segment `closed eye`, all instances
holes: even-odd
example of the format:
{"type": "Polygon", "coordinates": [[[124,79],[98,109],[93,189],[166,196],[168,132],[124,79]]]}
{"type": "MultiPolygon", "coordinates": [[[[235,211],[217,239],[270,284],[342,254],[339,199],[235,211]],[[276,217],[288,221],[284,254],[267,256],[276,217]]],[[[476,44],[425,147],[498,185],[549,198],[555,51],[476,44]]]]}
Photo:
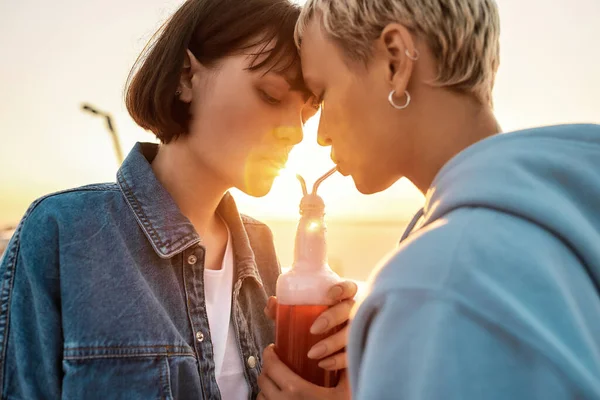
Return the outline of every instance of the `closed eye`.
{"type": "Polygon", "coordinates": [[[269,104],[272,105],[277,105],[281,104],[281,100],[275,98],[271,96],[266,92],[263,90],[259,90],[260,93],[263,100],[269,104]]]}

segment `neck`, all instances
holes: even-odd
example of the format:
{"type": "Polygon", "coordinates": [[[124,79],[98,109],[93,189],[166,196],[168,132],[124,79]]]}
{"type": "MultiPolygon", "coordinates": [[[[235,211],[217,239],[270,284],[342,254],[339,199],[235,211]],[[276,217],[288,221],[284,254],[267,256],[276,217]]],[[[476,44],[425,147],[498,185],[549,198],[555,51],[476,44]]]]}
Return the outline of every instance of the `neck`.
{"type": "Polygon", "coordinates": [[[454,156],[474,143],[501,132],[501,129],[490,106],[481,104],[470,96],[455,93],[444,90],[438,90],[437,98],[429,104],[429,110],[418,110],[420,115],[432,115],[436,118],[424,119],[418,131],[424,133],[419,136],[415,144],[414,150],[415,157],[406,176],[423,194],[427,192],[437,174],[446,163],[454,156]]]}
{"type": "MultiPolygon", "coordinates": [[[[228,188],[223,183],[209,168],[198,161],[187,147],[178,141],[165,145],[161,145],[157,155],[152,163],[152,168],[157,178],[170,194],[181,211],[191,222],[200,236],[204,237],[217,228],[220,224],[216,211],[221,199],[228,188]]],[[[181,141],[186,140],[182,137],[181,141]]]]}

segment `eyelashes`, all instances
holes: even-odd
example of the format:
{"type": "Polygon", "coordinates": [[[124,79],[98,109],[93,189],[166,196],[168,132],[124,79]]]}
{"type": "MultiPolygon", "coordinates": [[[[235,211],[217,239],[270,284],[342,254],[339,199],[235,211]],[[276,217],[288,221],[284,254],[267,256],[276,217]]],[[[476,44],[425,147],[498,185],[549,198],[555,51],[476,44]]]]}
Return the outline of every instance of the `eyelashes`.
{"type": "MultiPolygon", "coordinates": [[[[311,94],[311,96],[305,104],[301,112],[302,124],[305,124],[307,120],[316,114],[321,108],[323,104],[323,94],[318,98],[314,95],[311,94]]],[[[261,100],[268,105],[274,107],[279,107],[284,103],[284,99],[280,99],[269,94],[266,90],[257,87],[257,92],[261,100]]]]}
{"type": "Polygon", "coordinates": [[[278,99],[270,95],[265,91],[261,89],[259,92],[261,96],[262,99],[267,103],[271,105],[277,105],[281,104],[281,100],[278,99]]]}

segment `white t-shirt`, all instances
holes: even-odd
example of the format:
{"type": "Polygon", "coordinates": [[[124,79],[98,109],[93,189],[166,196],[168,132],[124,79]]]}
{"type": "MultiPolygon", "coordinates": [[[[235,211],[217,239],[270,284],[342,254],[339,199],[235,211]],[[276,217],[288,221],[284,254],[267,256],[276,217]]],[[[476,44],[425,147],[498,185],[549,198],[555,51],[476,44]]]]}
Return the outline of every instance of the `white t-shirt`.
{"type": "Polygon", "coordinates": [[[249,396],[249,389],[244,374],[244,367],[238,347],[231,316],[234,269],[234,261],[231,236],[228,230],[228,242],[220,270],[204,270],[205,292],[206,305],[213,346],[216,378],[223,400],[246,400],[249,396]]]}

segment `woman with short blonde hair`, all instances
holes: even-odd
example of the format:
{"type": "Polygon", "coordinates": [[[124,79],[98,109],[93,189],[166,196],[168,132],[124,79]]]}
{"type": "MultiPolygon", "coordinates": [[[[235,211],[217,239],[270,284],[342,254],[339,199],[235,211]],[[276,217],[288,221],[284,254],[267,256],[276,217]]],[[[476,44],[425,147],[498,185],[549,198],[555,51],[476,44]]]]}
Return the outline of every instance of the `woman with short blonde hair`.
{"type": "MultiPolygon", "coordinates": [[[[332,157],[341,172],[352,177],[358,190],[366,194],[382,191],[405,176],[425,194],[425,206],[410,223],[398,248],[371,278],[370,292],[352,318],[348,348],[350,381],[353,399],[600,399],[600,237],[600,128],[596,125],[566,125],[502,134],[492,109],[492,91],[499,62],[499,13],[494,0],[308,0],[296,26],[296,41],[300,50],[303,76],[316,105],[322,105],[317,138],[322,145],[332,146],[332,157]]],[[[263,392],[268,399],[295,398],[285,391],[273,391],[287,376],[273,376],[261,379],[263,392]]]]}

